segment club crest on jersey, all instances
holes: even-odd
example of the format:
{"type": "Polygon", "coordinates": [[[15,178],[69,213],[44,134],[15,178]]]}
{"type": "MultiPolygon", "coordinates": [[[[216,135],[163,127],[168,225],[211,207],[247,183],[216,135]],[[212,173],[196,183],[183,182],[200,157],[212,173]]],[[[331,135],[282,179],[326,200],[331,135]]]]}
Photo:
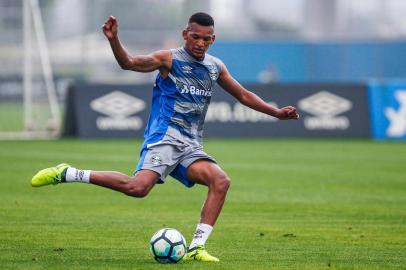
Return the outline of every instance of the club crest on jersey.
{"type": "Polygon", "coordinates": [[[219,76],[218,70],[216,66],[210,66],[208,67],[209,71],[209,75],[211,79],[215,81],[219,76]]]}
{"type": "Polygon", "coordinates": [[[162,158],[158,155],[156,154],[151,157],[151,162],[152,164],[158,166],[156,165],[161,165],[162,163],[162,158]]]}

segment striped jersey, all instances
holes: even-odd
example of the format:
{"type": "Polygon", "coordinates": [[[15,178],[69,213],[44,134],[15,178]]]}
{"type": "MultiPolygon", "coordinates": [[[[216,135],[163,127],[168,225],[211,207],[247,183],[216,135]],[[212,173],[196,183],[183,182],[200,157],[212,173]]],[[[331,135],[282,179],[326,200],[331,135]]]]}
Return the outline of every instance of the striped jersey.
{"type": "Polygon", "coordinates": [[[175,128],[185,135],[195,140],[200,144],[202,143],[203,127],[206,114],[210,101],[214,87],[221,71],[222,61],[206,53],[203,60],[199,61],[194,58],[182,47],[171,50],[172,56],[172,67],[168,75],[165,79],[158,73],[153,90],[152,105],[148,122],[144,134],[145,140],[144,145],[158,142],[164,137],[169,127],[175,128]]]}

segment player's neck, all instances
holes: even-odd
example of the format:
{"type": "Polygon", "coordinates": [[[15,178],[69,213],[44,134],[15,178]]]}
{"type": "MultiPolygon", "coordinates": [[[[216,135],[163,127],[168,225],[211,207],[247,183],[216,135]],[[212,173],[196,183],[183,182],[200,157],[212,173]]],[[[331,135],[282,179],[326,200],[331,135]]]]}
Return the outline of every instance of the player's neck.
{"type": "Polygon", "coordinates": [[[186,51],[189,56],[190,56],[194,59],[198,61],[203,61],[205,57],[205,53],[203,57],[199,58],[195,57],[185,46],[183,47],[185,51],[186,51]]]}

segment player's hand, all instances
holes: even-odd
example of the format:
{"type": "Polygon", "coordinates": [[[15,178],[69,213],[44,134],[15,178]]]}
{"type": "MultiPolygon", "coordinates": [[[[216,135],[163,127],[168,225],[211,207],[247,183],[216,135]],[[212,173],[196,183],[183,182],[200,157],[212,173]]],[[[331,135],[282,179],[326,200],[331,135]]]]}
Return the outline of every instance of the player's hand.
{"type": "Polygon", "coordinates": [[[284,107],[278,110],[276,117],[281,120],[285,120],[294,119],[296,120],[299,119],[299,115],[295,107],[291,106],[286,106],[288,107],[284,107]]]}
{"type": "Polygon", "coordinates": [[[102,26],[102,29],[104,34],[109,40],[113,39],[117,37],[118,29],[118,23],[117,19],[113,16],[109,16],[109,17],[106,21],[102,26]]]}

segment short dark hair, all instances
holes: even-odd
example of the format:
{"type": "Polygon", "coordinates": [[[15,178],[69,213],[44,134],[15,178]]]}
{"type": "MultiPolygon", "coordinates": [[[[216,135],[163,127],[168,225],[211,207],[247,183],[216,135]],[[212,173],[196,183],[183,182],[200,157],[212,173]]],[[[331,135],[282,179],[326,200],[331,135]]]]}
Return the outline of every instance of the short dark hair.
{"type": "Polygon", "coordinates": [[[208,14],[203,12],[200,12],[193,14],[189,19],[188,23],[196,23],[203,26],[214,26],[214,19],[208,14]]]}

